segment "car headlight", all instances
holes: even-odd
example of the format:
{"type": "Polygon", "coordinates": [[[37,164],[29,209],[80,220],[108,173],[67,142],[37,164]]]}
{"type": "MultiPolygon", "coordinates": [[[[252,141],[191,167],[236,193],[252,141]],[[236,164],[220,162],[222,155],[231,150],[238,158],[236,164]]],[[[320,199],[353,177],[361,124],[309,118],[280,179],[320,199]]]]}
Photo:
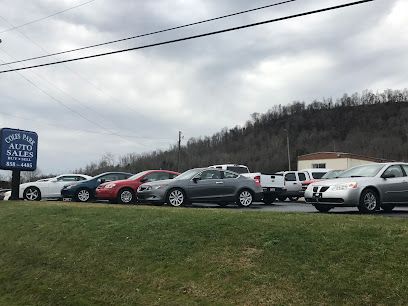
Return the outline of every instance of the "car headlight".
{"type": "Polygon", "coordinates": [[[117,186],[116,185],[115,183],[114,183],[110,183],[106,185],[103,187],[107,189],[111,189],[117,186]]]}
{"type": "Polygon", "coordinates": [[[339,191],[351,189],[356,189],[358,186],[357,182],[351,182],[342,184],[334,185],[331,188],[331,190],[335,191],[339,191]]]}
{"type": "Polygon", "coordinates": [[[154,186],[153,189],[157,189],[155,190],[160,189],[166,186],[167,185],[157,185],[159,186],[154,186]]]}

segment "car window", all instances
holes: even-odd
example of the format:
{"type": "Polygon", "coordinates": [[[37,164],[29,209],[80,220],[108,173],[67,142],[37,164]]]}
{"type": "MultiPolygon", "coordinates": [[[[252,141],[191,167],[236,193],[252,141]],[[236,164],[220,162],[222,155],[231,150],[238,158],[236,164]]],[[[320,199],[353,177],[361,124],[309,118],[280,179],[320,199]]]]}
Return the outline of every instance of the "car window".
{"type": "Polygon", "coordinates": [[[325,172],[312,172],[312,177],[315,179],[320,179],[327,173],[325,172]]]}
{"type": "Polygon", "coordinates": [[[87,180],[87,178],[86,177],[78,176],[77,179],[79,181],[87,180]]]}
{"type": "Polygon", "coordinates": [[[221,172],[217,170],[206,170],[201,173],[200,178],[201,180],[216,179],[221,179],[221,172]]]}
{"type": "Polygon", "coordinates": [[[169,179],[172,179],[178,176],[178,174],[174,173],[169,173],[169,179]]]}
{"type": "Polygon", "coordinates": [[[247,167],[235,166],[227,166],[227,170],[241,174],[242,173],[249,173],[248,169],[247,167]]]}
{"type": "Polygon", "coordinates": [[[285,180],[288,181],[294,181],[298,180],[296,178],[296,174],[294,173],[287,173],[285,176],[285,180]]]}
{"type": "Polygon", "coordinates": [[[224,179],[237,178],[239,175],[236,173],[231,172],[227,171],[224,171],[223,175],[224,177],[224,179]]]}
{"type": "Polygon", "coordinates": [[[305,173],[298,173],[299,180],[301,181],[305,181],[306,180],[306,176],[305,173]]]}
{"type": "Polygon", "coordinates": [[[105,180],[106,182],[120,180],[128,178],[125,175],[121,174],[109,174],[105,175],[99,178],[105,180]]]}
{"type": "Polygon", "coordinates": [[[389,167],[384,171],[383,175],[394,175],[396,177],[403,177],[404,175],[402,171],[402,168],[398,165],[394,165],[389,167]]]}
{"type": "Polygon", "coordinates": [[[165,172],[154,172],[144,176],[143,180],[144,178],[146,182],[150,182],[162,180],[169,179],[169,173],[165,172]]]}
{"type": "Polygon", "coordinates": [[[408,165],[403,164],[402,166],[406,174],[407,176],[408,174],[408,165]]]}

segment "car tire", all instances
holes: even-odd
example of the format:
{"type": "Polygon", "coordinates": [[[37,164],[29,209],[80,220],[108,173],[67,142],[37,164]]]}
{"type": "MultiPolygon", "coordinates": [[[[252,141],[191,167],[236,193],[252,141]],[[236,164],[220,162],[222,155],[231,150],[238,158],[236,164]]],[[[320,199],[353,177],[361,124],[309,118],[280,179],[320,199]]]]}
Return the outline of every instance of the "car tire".
{"type": "Polygon", "coordinates": [[[244,207],[248,207],[253,204],[253,199],[254,197],[252,192],[248,189],[244,189],[239,191],[236,197],[236,202],[238,206],[244,207]]]}
{"type": "Polygon", "coordinates": [[[24,199],[30,201],[40,201],[41,199],[41,192],[38,187],[30,186],[32,187],[28,187],[24,190],[23,197],[24,199]]]}
{"type": "Polygon", "coordinates": [[[170,205],[174,207],[179,207],[187,205],[188,202],[186,196],[185,192],[182,189],[178,188],[174,188],[169,191],[166,198],[166,202],[170,205]]]}
{"type": "Polygon", "coordinates": [[[263,199],[264,200],[262,200],[265,205],[272,205],[276,199],[270,195],[265,195],[263,199]]]}
{"type": "Polygon", "coordinates": [[[313,206],[320,212],[322,213],[326,213],[330,211],[333,207],[329,205],[314,204],[313,206]]]}
{"type": "Polygon", "coordinates": [[[287,197],[285,196],[278,196],[278,200],[282,202],[284,202],[285,201],[287,197]]]}
{"type": "Polygon", "coordinates": [[[289,197],[289,200],[292,202],[297,202],[299,199],[299,197],[289,197]]]}
{"type": "Polygon", "coordinates": [[[118,203],[123,204],[131,204],[135,202],[135,194],[132,189],[128,188],[124,188],[118,192],[117,199],[118,203]]]}
{"type": "Polygon", "coordinates": [[[381,207],[382,210],[384,210],[384,212],[392,212],[392,211],[395,207],[397,205],[391,204],[382,204],[381,207]]]}
{"type": "Polygon", "coordinates": [[[358,209],[361,213],[373,213],[377,211],[381,205],[380,200],[378,194],[374,189],[369,188],[364,190],[361,194],[358,209]]]}
{"type": "Polygon", "coordinates": [[[76,193],[75,198],[77,201],[85,203],[85,202],[89,202],[91,199],[91,194],[90,190],[85,188],[80,188],[76,193]]]}

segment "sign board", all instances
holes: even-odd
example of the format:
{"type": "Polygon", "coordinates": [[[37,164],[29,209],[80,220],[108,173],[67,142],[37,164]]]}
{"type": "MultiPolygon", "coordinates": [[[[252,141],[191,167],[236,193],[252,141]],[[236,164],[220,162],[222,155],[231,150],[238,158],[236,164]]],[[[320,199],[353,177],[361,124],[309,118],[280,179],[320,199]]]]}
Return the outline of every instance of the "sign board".
{"type": "Polygon", "coordinates": [[[7,170],[32,171],[36,170],[37,166],[38,135],[34,132],[7,128],[2,128],[0,131],[0,169],[7,170]]]}

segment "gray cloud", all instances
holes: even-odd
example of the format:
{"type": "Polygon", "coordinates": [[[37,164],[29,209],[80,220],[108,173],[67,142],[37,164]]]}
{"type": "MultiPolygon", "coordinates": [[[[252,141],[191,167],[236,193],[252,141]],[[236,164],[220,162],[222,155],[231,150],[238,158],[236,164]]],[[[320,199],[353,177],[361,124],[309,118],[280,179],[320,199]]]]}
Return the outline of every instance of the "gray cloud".
{"type": "MultiPolygon", "coordinates": [[[[61,172],[80,167],[108,152],[118,155],[133,152],[141,153],[159,148],[164,149],[176,143],[178,130],[182,130],[187,138],[211,134],[224,127],[244,124],[252,112],[264,112],[273,105],[324,97],[337,97],[346,92],[406,87],[408,55],[404,52],[408,44],[403,38],[407,30],[408,7],[404,0],[375,1],[355,7],[185,42],[90,60],[21,72],[42,89],[98,125],[93,124],[63,107],[16,74],[2,74],[0,85],[0,125],[38,131],[40,138],[39,167],[45,172],[61,172]],[[52,85],[49,81],[65,91],[69,96],[52,85]],[[121,136],[102,135],[112,132],[121,136]]],[[[265,1],[205,1],[201,0],[181,1],[118,1],[98,0],[93,3],[46,20],[20,29],[28,37],[43,48],[52,52],[92,44],[196,21],[272,3],[265,1]]],[[[84,55],[181,37],[343,3],[339,0],[303,0],[286,5],[186,29],[78,53],[84,55]]],[[[21,0],[5,0],[0,3],[0,14],[15,26],[79,3],[79,1],[21,0]]],[[[0,49],[17,58],[24,58],[43,54],[41,50],[17,31],[2,33],[0,49]]],[[[9,57],[0,51],[0,59],[10,61],[9,57]]],[[[0,30],[10,26],[0,20],[0,30]]]]}

